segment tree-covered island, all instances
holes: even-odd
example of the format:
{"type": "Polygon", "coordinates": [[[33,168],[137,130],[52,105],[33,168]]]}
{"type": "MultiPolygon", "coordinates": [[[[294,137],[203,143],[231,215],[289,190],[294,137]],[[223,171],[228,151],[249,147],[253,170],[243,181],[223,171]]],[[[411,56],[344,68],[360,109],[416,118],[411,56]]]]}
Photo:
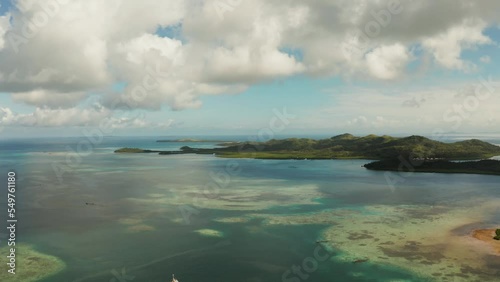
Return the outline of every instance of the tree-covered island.
{"type": "Polygon", "coordinates": [[[500,174],[500,161],[486,159],[496,156],[500,156],[500,147],[477,139],[448,143],[440,142],[420,136],[414,136],[399,138],[386,135],[382,136],[370,135],[362,137],[357,137],[350,134],[343,134],[331,138],[318,140],[305,138],[291,138],[278,140],[274,139],[266,142],[228,142],[225,146],[216,148],[196,148],[185,146],[176,151],[157,151],[134,148],[123,148],[115,151],[115,153],[157,153],[161,155],[186,154],[212,154],[219,157],[232,158],[279,159],[368,159],[376,161],[365,165],[366,169],[377,170],[402,170],[402,163],[411,163],[411,171],[424,172],[470,173],[491,174],[500,174]],[[466,162],[453,162],[457,160],[470,160],[466,162]]]}

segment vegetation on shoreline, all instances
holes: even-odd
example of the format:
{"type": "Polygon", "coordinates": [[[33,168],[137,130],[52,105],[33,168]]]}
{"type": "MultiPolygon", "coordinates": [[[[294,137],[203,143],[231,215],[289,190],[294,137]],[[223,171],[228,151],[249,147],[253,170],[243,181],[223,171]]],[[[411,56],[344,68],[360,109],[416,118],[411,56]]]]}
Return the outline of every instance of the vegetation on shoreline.
{"type": "Polygon", "coordinates": [[[496,240],[500,240],[500,229],[496,229],[496,236],[492,239],[496,240]]]}
{"type": "Polygon", "coordinates": [[[182,147],[180,151],[155,151],[132,148],[125,148],[115,151],[119,153],[142,153],[157,152],[161,154],[183,153],[208,154],[215,154],[222,157],[245,158],[280,159],[369,159],[378,160],[397,159],[399,156],[426,159],[464,160],[483,159],[500,155],[500,147],[489,143],[474,139],[452,143],[447,143],[436,141],[420,136],[414,136],[398,138],[385,135],[383,136],[370,135],[363,137],[356,137],[350,134],[343,134],[331,138],[318,140],[303,138],[291,138],[279,140],[274,139],[266,142],[231,142],[220,144],[226,146],[221,148],[194,148],[187,146],[182,147]]]}
{"type": "Polygon", "coordinates": [[[446,173],[457,173],[480,174],[500,175],[500,161],[494,160],[466,161],[468,162],[454,162],[441,160],[435,161],[427,161],[408,167],[399,160],[388,160],[378,161],[363,165],[366,168],[372,170],[392,171],[413,172],[423,172],[446,173]]]}
{"type": "Polygon", "coordinates": [[[166,143],[170,142],[177,143],[181,142],[186,143],[191,142],[191,143],[210,142],[216,142],[223,143],[230,142],[232,141],[216,140],[210,140],[196,139],[186,138],[184,139],[175,139],[167,140],[169,139],[163,140],[157,140],[156,142],[162,143],[166,143]]]}
{"type": "Polygon", "coordinates": [[[113,152],[118,153],[158,153],[161,151],[146,150],[138,148],[123,148],[116,150],[113,152]]]}
{"type": "MultiPolygon", "coordinates": [[[[401,160],[415,160],[420,163],[411,169],[416,172],[472,173],[491,174],[500,174],[500,161],[488,160],[473,162],[449,162],[453,160],[476,160],[485,159],[500,155],[500,147],[477,139],[448,143],[436,141],[420,136],[413,136],[398,138],[385,135],[384,136],[370,135],[362,137],[356,137],[350,134],[342,134],[331,138],[318,140],[303,138],[291,138],[279,140],[274,139],[266,142],[228,142],[220,144],[221,148],[196,148],[185,146],[177,151],[156,151],[133,148],[124,148],[114,151],[118,153],[158,153],[162,155],[185,154],[212,154],[219,157],[232,158],[279,159],[370,159],[379,161],[365,165],[366,169],[381,170],[401,170],[401,160]]],[[[181,139],[185,142],[202,142],[192,139],[181,139]]],[[[175,142],[177,141],[160,140],[157,142],[175,142]]]]}

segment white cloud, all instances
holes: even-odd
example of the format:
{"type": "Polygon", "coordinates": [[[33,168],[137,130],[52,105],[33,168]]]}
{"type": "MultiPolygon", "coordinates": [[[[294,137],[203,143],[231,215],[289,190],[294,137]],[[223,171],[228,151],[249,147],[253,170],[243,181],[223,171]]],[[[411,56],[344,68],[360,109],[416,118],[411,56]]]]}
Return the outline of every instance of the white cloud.
{"type": "Polygon", "coordinates": [[[119,43],[154,32],[158,26],[165,26],[179,22],[183,14],[183,1],[119,1],[54,1],[50,3],[62,3],[50,11],[49,1],[23,1],[24,5],[18,4],[20,11],[12,13],[12,27],[7,37],[7,42],[0,54],[0,72],[3,78],[0,82],[0,91],[11,92],[29,92],[35,90],[44,90],[55,93],[90,91],[109,87],[116,82],[115,66],[108,64],[119,43]]]}
{"type": "Polygon", "coordinates": [[[27,126],[48,127],[71,126],[91,126],[98,125],[101,120],[111,115],[110,111],[102,107],[97,107],[90,109],[79,109],[75,108],[69,109],[60,109],[36,108],[34,112],[30,114],[17,114],[8,108],[0,108],[0,125],[5,126],[27,126]]]}
{"type": "Polygon", "coordinates": [[[83,99],[88,95],[84,92],[64,93],[59,93],[50,91],[42,90],[33,90],[35,91],[15,93],[11,95],[14,102],[22,102],[26,104],[36,106],[40,105],[44,105],[51,108],[67,108],[76,106],[83,99]]]}
{"type": "Polygon", "coordinates": [[[491,57],[489,56],[483,56],[481,57],[480,58],[480,62],[485,63],[483,64],[487,64],[491,63],[491,57]]]}
{"type": "Polygon", "coordinates": [[[303,119],[297,119],[293,124],[300,128],[316,128],[341,132],[375,132],[382,133],[403,132],[408,133],[417,131],[426,133],[430,133],[437,128],[447,132],[455,131],[460,132],[487,130],[494,128],[494,121],[500,121],[500,113],[497,109],[500,102],[500,85],[498,81],[490,82],[487,86],[477,87],[481,81],[474,81],[469,84],[454,85],[437,87],[429,86],[420,87],[416,89],[394,89],[389,93],[385,90],[379,90],[370,88],[337,89],[327,90],[331,94],[332,100],[330,104],[311,112],[302,113],[303,119]],[[325,123],[325,120],[336,121],[332,123],[325,123]]]}
{"type": "Polygon", "coordinates": [[[174,123],[174,119],[169,119],[164,122],[153,122],[147,120],[144,113],[134,113],[130,112],[122,116],[118,116],[108,109],[98,104],[96,104],[91,107],[83,109],[78,108],[62,109],[36,108],[34,112],[29,114],[19,114],[14,112],[9,108],[4,108],[0,107],[0,126],[3,127],[68,127],[98,127],[105,121],[105,125],[113,129],[128,128],[169,128],[174,123]]]}
{"type": "Polygon", "coordinates": [[[371,75],[377,78],[385,80],[394,79],[402,75],[405,67],[410,59],[410,55],[406,49],[402,44],[395,44],[388,46],[382,46],[375,49],[366,55],[366,59],[369,71],[370,71],[371,75]]]}
{"type": "Polygon", "coordinates": [[[220,48],[214,50],[212,57],[207,66],[208,76],[209,81],[232,83],[234,82],[238,83],[247,81],[250,82],[256,82],[261,80],[283,76],[289,76],[300,72],[304,69],[302,65],[296,62],[294,58],[277,50],[276,47],[260,47],[253,50],[247,47],[241,47],[231,50],[220,48]]]}
{"type": "Polygon", "coordinates": [[[347,124],[350,126],[366,126],[368,123],[368,119],[364,116],[359,116],[349,121],[347,121],[347,124]]]}
{"type": "Polygon", "coordinates": [[[463,50],[473,48],[479,45],[488,44],[492,43],[491,39],[484,35],[483,31],[487,25],[483,20],[477,20],[465,19],[461,25],[451,27],[444,32],[432,37],[423,40],[422,45],[431,52],[438,63],[447,68],[452,69],[468,70],[472,68],[471,64],[465,63],[461,58],[461,54],[463,50]]]}
{"type": "Polygon", "coordinates": [[[182,42],[178,40],[168,38],[164,38],[151,34],[144,34],[139,37],[134,38],[126,42],[122,42],[117,45],[117,52],[124,55],[124,59],[128,62],[136,64],[142,65],[146,62],[144,57],[148,52],[153,50],[159,52],[159,56],[169,59],[172,65],[178,66],[182,66],[184,60],[181,48],[182,48],[182,42]]]}
{"type": "Polygon", "coordinates": [[[4,48],[5,42],[5,35],[9,29],[10,25],[9,20],[10,16],[9,14],[5,14],[7,15],[0,16],[0,51],[4,48]]]}
{"type": "Polygon", "coordinates": [[[389,18],[381,20],[380,15],[387,15],[388,1],[335,0],[298,1],[227,1],[232,5],[221,15],[215,4],[217,0],[195,1],[176,0],[168,1],[146,0],[88,0],[60,1],[26,0],[16,2],[19,8],[0,18],[0,92],[12,93],[14,101],[39,106],[39,111],[59,110],[78,105],[90,94],[101,96],[101,103],[110,109],[114,109],[114,101],[126,102],[131,109],[137,108],[159,110],[166,106],[175,110],[201,107],[200,96],[238,93],[257,83],[298,74],[317,76],[338,75],[349,78],[366,79],[395,80],[403,75],[406,67],[417,53],[409,52],[415,46],[422,46],[425,52],[422,56],[431,55],[438,64],[448,69],[471,70],[474,66],[462,58],[462,51],[492,42],[483,32],[487,27],[498,23],[498,18],[494,12],[500,10],[500,1],[469,2],[465,0],[421,1],[401,0],[401,12],[389,14],[389,18]],[[164,29],[175,26],[178,32],[176,38],[161,37],[155,34],[158,26],[164,29]],[[377,35],[363,35],[368,24],[380,26],[377,35]],[[124,83],[125,89],[119,92],[111,90],[116,83],[124,83]],[[346,54],[343,50],[347,43],[356,52],[346,54]],[[8,20],[12,16],[12,26],[8,20]]]}

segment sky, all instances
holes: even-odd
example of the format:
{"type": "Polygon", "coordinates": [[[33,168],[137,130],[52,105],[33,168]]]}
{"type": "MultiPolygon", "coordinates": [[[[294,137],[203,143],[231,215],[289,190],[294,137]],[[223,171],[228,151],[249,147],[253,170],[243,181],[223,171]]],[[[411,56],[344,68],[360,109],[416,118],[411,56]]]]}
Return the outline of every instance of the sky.
{"type": "Polygon", "coordinates": [[[415,134],[431,135],[435,132],[460,133],[498,133],[500,121],[500,1],[432,0],[413,1],[409,0],[370,1],[352,0],[148,0],[0,0],[0,138],[21,137],[76,136],[99,132],[105,135],[253,135],[312,134],[333,135],[347,132],[360,135],[373,133],[394,135],[415,134]]]}

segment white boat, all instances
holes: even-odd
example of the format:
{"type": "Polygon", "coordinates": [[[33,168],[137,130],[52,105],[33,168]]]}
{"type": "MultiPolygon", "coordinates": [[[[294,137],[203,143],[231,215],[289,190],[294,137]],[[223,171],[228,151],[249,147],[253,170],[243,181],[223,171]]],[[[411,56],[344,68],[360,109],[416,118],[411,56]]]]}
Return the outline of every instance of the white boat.
{"type": "Polygon", "coordinates": [[[172,274],[172,281],[170,282],[179,282],[177,279],[176,280],[174,274],[172,274]]]}

